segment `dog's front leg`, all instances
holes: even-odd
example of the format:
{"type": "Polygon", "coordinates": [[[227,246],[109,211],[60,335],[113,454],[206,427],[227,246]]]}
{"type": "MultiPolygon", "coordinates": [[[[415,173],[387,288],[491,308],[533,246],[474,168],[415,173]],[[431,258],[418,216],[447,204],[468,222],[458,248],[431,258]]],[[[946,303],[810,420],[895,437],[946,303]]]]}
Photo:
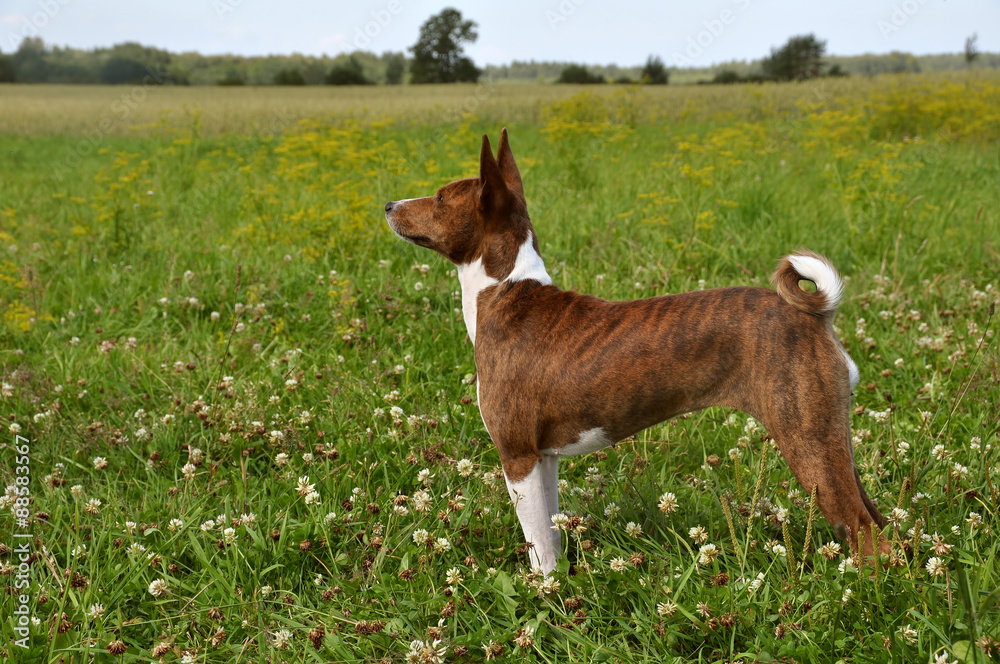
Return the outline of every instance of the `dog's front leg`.
{"type": "Polygon", "coordinates": [[[551,518],[558,510],[557,480],[558,460],[554,458],[550,460],[543,456],[534,466],[527,476],[519,481],[512,481],[505,476],[509,493],[524,533],[525,541],[531,543],[530,556],[532,566],[540,569],[544,574],[548,574],[554,570],[561,546],[561,539],[558,531],[553,531],[551,518]]]}

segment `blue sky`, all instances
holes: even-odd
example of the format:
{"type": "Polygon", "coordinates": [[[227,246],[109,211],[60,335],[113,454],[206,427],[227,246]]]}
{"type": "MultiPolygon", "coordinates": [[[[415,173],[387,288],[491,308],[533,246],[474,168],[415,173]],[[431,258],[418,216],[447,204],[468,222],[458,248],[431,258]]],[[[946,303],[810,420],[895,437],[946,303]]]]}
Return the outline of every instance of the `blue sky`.
{"type": "Polygon", "coordinates": [[[962,51],[965,38],[977,31],[981,51],[1000,51],[1000,0],[846,0],[796,3],[789,0],[709,0],[698,2],[639,0],[505,0],[501,2],[452,2],[416,0],[357,0],[352,2],[227,0],[0,0],[0,51],[11,53],[23,35],[40,36],[49,44],[89,48],[130,40],[171,50],[256,55],[275,53],[335,54],[360,47],[372,51],[403,50],[415,41],[422,21],[446,6],[454,6],[479,24],[479,40],[466,50],[478,64],[501,64],[516,59],[573,61],[594,64],[637,65],[653,52],[672,65],[705,66],[716,62],[760,57],[792,35],[811,32],[826,40],[830,54],[844,55],[899,50],[920,54],[962,51]]]}

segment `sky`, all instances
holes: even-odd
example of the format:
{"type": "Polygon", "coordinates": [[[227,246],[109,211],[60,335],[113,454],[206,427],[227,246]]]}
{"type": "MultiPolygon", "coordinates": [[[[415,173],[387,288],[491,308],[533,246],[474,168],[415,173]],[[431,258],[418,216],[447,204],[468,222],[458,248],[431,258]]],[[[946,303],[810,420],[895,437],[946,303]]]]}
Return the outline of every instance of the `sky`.
{"type": "Polygon", "coordinates": [[[455,7],[478,24],[479,38],[465,50],[478,65],[508,63],[513,60],[550,60],[627,66],[641,64],[651,53],[661,56],[668,65],[701,67],[721,62],[758,59],[791,36],[811,32],[827,42],[828,55],[848,55],[905,51],[918,54],[963,52],[965,38],[977,32],[980,51],[1000,52],[1000,0],[831,0],[808,2],[785,0],[704,0],[696,2],[641,0],[507,0],[449,3],[445,0],[355,0],[351,1],[289,0],[280,3],[261,0],[0,0],[0,52],[12,53],[25,35],[42,37],[47,44],[90,49],[130,40],[176,52],[193,50],[206,54],[337,54],[354,50],[403,51],[416,41],[421,23],[445,7],[455,7]]]}

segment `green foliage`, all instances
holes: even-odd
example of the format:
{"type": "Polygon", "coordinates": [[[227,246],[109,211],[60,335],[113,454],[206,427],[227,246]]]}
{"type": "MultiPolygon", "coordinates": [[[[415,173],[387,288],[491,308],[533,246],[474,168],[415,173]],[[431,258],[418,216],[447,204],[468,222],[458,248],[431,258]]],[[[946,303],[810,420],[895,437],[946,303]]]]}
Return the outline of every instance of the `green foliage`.
{"type": "Polygon", "coordinates": [[[243,86],[247,84],[245,80],[238,72],[229,72],[222,78],[217,81],[217,85],[230,87],[235,86],[243,86]]]}
{"type": "Polygon", "coordinates": [[[100,69],[100,82],[107,84],[137,84],[142,82],[144,77],[149,76],[146,66],[141,62],[124,56],[114,55],[107,59],[100,69]]]}
{"type": "Polygon", "coordinates": [[[15,70],[10,58],[0,53],[0,83],[9,83],[17,81],[15,70]]]}
{"type": "Polygon", "coordinates": [[[432,16],[421,26],[418,41],[409,49],[414,55],[410,65],[411,83],[431,83],[476,82],[482,73],[464,53],[463,44],[475,42],[478,37],[477,24],[471,20],[464,20],[460,11],[452,8],[446,8],[436,15],[432,16]]]}
{"type": "Polygon", "coordinates": [[[820,76],[823,64],[822,59],[825,55],[826,43],[817,39],[813,34],[791,37],[781,48],[772,48],[771,54],[762,61],[761,66],[765,76],[781,81],[805,80],[820,76]]]}
{"type": "Polygon", "coordinates": [[[668,85],[669,73],[662,59],[656,55],[650,55],[647,60],[642,70],[641,78],[641,82],[648,84],[661,85],[668,85]]]}
{"type": "Polygon", "coordinates": [[[406,68],[406,59],[404,53],[390,53],[386,59],[386,73],[385,78],[386,84],[393,85],[402,84],[406,68]]]}
{"type": "Polygon", "coordinates": [[[600,84],[606,82],[603,76],[596,74],[592,74],[585,66],[573,64],[568,66],[563,69],[555,83],[572,84],[600,84]]]}
{"type": "Polygon", "coordinates": [[[966,39],[964,49],[964,57],[968,66],[971,67],[980,54],[977,43],[978,41],[978,33],[974,33],[966,39]]]}
{"type": "Polygon", "coordinates": [[[283,69],[274,76],[274,84],[284,86],[299,86],[306,85],[306,80],[298,69],[283,69]]]}
{"type": "Polygon", "coordinates": [[[331,85],[368,85],[373,83],[365,77],[361,64],[355,56],[351,55],[337,64],[330,70],[325,79],[325,83],[331,85]]]}

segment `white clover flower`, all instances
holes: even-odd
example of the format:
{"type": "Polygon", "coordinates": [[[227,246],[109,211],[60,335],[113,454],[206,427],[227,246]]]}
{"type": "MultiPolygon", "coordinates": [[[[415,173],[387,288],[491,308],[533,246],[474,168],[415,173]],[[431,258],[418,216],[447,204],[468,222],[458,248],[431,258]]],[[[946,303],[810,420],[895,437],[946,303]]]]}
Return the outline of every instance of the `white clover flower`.
{"type": "Polygon", "coordinates": [[[890,523],[897,527],[903,522],[909,520],[909,514],[907,510],[899,508],[894,508],[890,513],[887,518],[890,523]]]}
{"type": "Polygon", "coordinates": [[[699,555],[698,564],[702,566],[708,565],[719,555],[719,548],[714,544],[709,543],[704,545],[699,548],[699,555]]]}
{"type": "Polygon", "coordinates": [[[283,467],[287,465],[289,461],[289,455],[283,452],[280,452],[275,457],[275,462],[279,467],[283,467]]]}
{"type": "Polygon", "coordinates": [[[169,593],[169,589],[165,580],[161,579],[156,579],[149,584],[148,592],[155,597],[161,597],[169,593]]]}
{"type": "Polygon", "coordinates": [[[447,584],[453,586],[457,585],[462,582],[463,578],[461,572],[457,567],[453,567],[448,570],[446,574],[446,580],[447,584]]]}
{"type": "Polygon", "coordinates": [[[624,558],[618,557],[614,557],[610,562],[610,567],[613,571],[618,572],[624,572],[627,568],[627,563],[624,558]]]}
{"type": "Polygon", "coordinates": [[[413,532],[412,538],[415,544],[420,545],[425,545],[429,542],[434,540],[433,539],[429,532],[425,529],[418,529],[413,532]]]}
{"type": "Polygon", "coordinates": [[[436,553],[443,553],[451,550],[452,547],[448,539],[442,537],[435,540],[434,545],[434,549],[436,553]]]}
{"type": "Polygon", "coordinates": [[[238,537],[234,528],[228,526],[223,532],[223,539],[226,545],[233,546],[236,542],[238,537]]]}
{"type": "Polygon", "coordinates": [[[335,512],[329,512],[324,518],[324,524],[328,527],[330,527],[332,523],[336,520],[337,516],[335,512]]]}
{"type": "Polygon", "coordinates": [[[93,464],[95,469],[102,470],[108,466],[108,462],[106,458],[98,456],[93,459],[93,464]]]}
{"type": "Polygon", "coordinates": [[[857,572],[857,567],[852,557],[848,557],[843,559],[838,566],[838,570],[840,574],[844,574],[849,571],[853,572],[857,572]]]}
{"type": "Polygon", "coordinates": [[[781,544],[777,543],[771,546],[771,550],[773,554],[777,555],[782,558],[787,557],[787,551],[785,546],[781,544]]]}
{"type": "Polygon", "coordinates": [[[468,477],[472,474],[473,470],[473,464],[468,458],[464,458],[457,462],[456,467],[457,472],[463,477],[468,477]]]}
{"type": "Polygon", "coordinates": [[[642,535],[642,529],[640,525],[633,522],[627,522],[625,529],[627,534],[633,537],[638,537],[642,535]]]}
{"type": "Polygon", "coordinates": [[[304,496],[314,491],[314,484],[310,484],[309,481],[310,480],[309,476],[301,476],[298,478],[297,491],[300,496],[304,496]]]}
{"type": "Polygon", "coordinates": [[[320,503],[320,495],[317,491],[312,491],[305,496],[304,501],[306,505],[316,505],[320,503]]]}
{"type": "Polygon", "coordinates": [[[689,538],[696,542],[705,542],[708,538],[708,534],[702,526],[696,526],[689,529],[688,534],[689,538]]]}
{"type": "Polygon", "coordinates": [[[274,644],[277,649],[282,650],[286,649],[289,647],[292,636],[291,631],[283,629],[275,632],[274,635],[274,644]]]}
{"type": "Polygon", "coordinates": [[[97,603],[91,605],[88,611],[88,615],[90,618],[95,620],[101,618],[105,612],[104,605],[97,603]]]}
{"type": "Polygon", "coordinates": [[[759,572],[755,578],[748,585],[748,591],[751,595],[761,588],[765,580],[765,576],[763,572],[759,572]]]}
{"type": "Polygon", "coordinates": [[[552,524],[551,529],[554,530],[566,530],[566,525],[569,521],[569,517],[563,513],[559,513],[552,515],[551,520],[552,524]]]}
{"type": "Polygon", "coordinates": [[[931,557],[927,562],[925,566],[929,576],[934,577],[944,576],[946,566],[942,559],[938,557],[931,557]]]}
{"type": "Polygon", "coordinates": [[[171,532],[175,532],[183,527],[183,523],[179,518],[175,518],[170,520],[168,524],[168,528],[171,532]]]}
{"type": "Polygon", "coordinates": [[[200,529],[204,532],[207,532],[213,529],[216,525],[214,520],[207,520],[200,525],[200,529]]]}
{"type": "Polygon", "coordinates": [[[197,469],[193,464],[187,463],[182,467],[181,471],[183,475],[186,480],[192,480],[195,476],[197,469]]]}
{"type": "Polygon", "coordinates": [[[659,616],[670,617],[678,610],[678,605],[669,599],[668,599],[664,602],[658,603],[656,607],[656,611],[659,616]]]}

